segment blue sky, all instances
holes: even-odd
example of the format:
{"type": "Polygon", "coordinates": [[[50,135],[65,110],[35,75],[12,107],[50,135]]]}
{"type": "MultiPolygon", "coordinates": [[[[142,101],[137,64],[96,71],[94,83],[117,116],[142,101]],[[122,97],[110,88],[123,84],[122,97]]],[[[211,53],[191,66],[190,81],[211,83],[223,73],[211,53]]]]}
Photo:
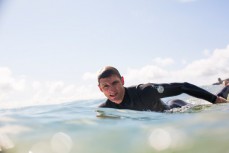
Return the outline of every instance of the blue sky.
{"type": "Polygon", "coordinates": [[[106,65],[112,65],[118,68],[125,78],[127,87],[129,85],[147,82],[163,82],[186,81],[201,85],[212,84],[219,77],[225,78],[229,76],[229,34],[229,16],[228,11],[229,1],[225,0],[122,0],[41,0],[37,1],[25,0],[0,0],[0,92],[0,104],[5,107],[64,102],[81,99],[102,98],[103,96],[97,88],[96,72],[106,65]]]}

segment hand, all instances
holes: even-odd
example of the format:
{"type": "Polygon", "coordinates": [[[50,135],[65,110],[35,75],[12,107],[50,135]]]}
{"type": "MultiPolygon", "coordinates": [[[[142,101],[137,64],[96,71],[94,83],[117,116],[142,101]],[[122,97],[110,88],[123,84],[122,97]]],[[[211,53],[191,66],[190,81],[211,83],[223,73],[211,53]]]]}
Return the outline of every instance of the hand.
{"type": "Polygon", "coordinates": [[[229,103],[229,101],[228,101],[222,97],[218,96],[217,97],[215,102],[216,104],[219,103],[229,103]]]}

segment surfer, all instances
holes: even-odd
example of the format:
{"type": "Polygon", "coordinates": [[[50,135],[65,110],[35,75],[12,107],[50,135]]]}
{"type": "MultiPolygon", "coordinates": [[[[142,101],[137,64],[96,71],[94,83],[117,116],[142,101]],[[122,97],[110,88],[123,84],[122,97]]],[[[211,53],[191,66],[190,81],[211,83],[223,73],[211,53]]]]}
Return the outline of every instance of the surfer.
{"type": "Polygon", "coordinates": [[[222,97],[226,99],[228,99],[229,89],[229,79],[226,79],[222,81],[222,83],[224,86],[224,88],[216,95],[222,97]]]}
{"type": "Polygon", "coordinates": [[[221,78],[218,78],[218,82],[212,84],[215,85],[221,85],[221,84],[225,86],[229,85],[229,78],[225,79],[226,80],[222,80],[221,78]]]}
{"type": "Polygon", "coordinates": [[[229,78],[224,80],[223,80],[222,84],[225,86],[229,86],[229,78]]]}
{"type": "Polygon", "coordinates": [[[98,86],[100,90],[107,98],[106,102],[99,105],[99,107],[111,108],[122,109],[127,109],[143,111],[151,111],[162,112],[174,108],[181,107],[188,104],[185,101],[177,99],[167,102],[169,103],[165,103],[160,99],[163,98],[180,95],[180,94],[185,93],[194,97],[206,100],[214,104],[219,103],[224,103],[228,102],[226,99],[215,95],[203,89],[192,84],[186,82],[182,83],[158,84],[153,83],[141,84],[134,86],[128,87],[124,87],[124,77],[120,75],[119,71],[115,68],[111,66],[107,66],[101,70],[98,75],[98,86]]]}

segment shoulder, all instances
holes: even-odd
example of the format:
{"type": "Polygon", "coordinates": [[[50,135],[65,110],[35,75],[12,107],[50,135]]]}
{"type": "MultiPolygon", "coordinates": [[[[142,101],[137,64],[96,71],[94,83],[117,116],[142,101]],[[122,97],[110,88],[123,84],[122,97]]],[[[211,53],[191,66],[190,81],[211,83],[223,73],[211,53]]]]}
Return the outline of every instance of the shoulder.
{"type": "Polygon", "coordinates": [[[97,107],[106,107],[107,103],[106,105],[106,102],[102,103],[97,107]]]}
{"type": "Polygon", "coordinates": [[[98,106],[98,107],[111,108],[116,107],[114,106],[115,104],[108,99],[103,103],[98,106]]]}
{"type": "Polygon", "coordinates": [[[141,84],[133,86],[127,87],[126,89],[129,96],[133,98],[133,97],[136,98],[136,96],[140,97],[145,95],[149,93],[152,93],[153,85],[152,83],[149,83],[145,84],[141,84]]]}
{"type": "Polygon", "coordinates": [[[153,87],[153,83],[147,83],[145,84],[141,84],[132,86],[125,88],[128,90],[132,90],[141,91],[147,89],[149,89],[153,87]]]}

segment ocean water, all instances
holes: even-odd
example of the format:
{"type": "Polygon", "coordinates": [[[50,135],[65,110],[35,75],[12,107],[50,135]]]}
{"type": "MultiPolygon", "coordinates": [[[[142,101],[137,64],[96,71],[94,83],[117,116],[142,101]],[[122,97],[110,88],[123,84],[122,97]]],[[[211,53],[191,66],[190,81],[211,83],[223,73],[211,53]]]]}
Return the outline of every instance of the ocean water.
{"type": "MultiPolygon", "coordinates": [[[[96,107],[106,99],[77,101],[55,105],[35,106],[21,108],[7,109],[0,109],[0,152],[7,153],[155,153],[206,153],[229,153],[229,104],[219,104],[215,105],[209,104],[204,101],[193,98],[183,94],[177,97],[186,100],[195,105],[172,110],[165,113],[149,112],[126,110],[106,109],[96,107]]],[[[206,89],[212,92],[217,92],[220,87],[216,86],[207,86],[206,89]]]]}

